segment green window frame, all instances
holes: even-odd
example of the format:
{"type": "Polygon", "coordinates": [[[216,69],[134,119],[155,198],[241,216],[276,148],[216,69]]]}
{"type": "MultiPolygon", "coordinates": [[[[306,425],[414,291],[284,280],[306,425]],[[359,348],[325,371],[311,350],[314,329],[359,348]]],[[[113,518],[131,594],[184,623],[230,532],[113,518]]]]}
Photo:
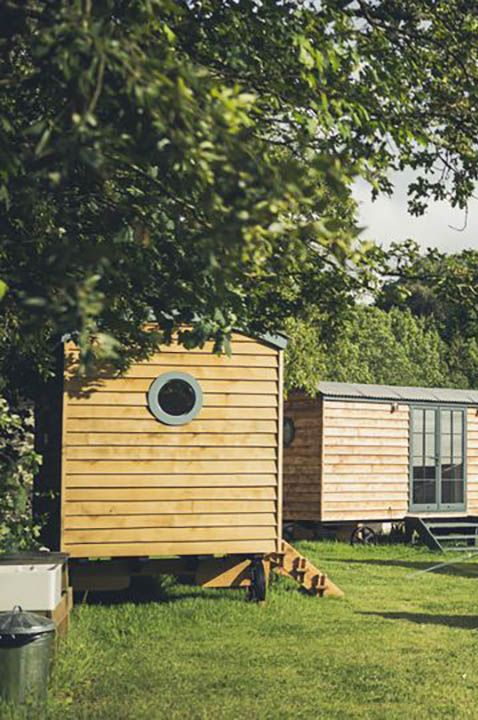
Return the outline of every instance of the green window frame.
{"type": "Polygon", "coordinates": [[[151,384],[147,394],[147,404],[152,414],[161,422],[168,425],[178,426],[186,424],[193,420],[201,410],[203,403],[203,395],[201,387],[196,379],[188,373],[176,371],[160,374],[151,384]],[[186,394],[187,405],[184,412],[172,412],[168,410],[162,396],[167,387],[174,388],[175,381],[182,387],[186,394]]]}
{"type": "Polygon", "coordinates": [[[466,509],[466,408],[446,405],[410,405],[410,511],[461,511],[466,509]]]}

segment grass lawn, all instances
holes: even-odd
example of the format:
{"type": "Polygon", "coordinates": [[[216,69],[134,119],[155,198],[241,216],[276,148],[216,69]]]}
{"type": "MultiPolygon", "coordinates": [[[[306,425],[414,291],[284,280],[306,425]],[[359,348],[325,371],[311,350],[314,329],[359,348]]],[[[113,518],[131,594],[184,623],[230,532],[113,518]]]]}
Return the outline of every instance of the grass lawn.
{"type": "MultiPolygon", "coordinates": [[[[53,677],[48,709],[43,716],[37,709],[27,717],[73,720],[187,718],[241,719],[278,718],[320,718],[386,720],[414,718],[478,718],[478,565],[471,562],[436,573],[411,577],[412,573],[444,558],[425,550],[402,546],[353,548],[345,544],[304,542],[296,544],[346,592],[345,600],[317,599],[302,595],[289,580],[275,579],[266,608],[245,603],[243,592],[202,590],[170,584],[161,603],[86,605],[75,608],[71,633],[60,654],[53,677]]],[[[1,720],[20,716],[0,709],[1,720]]]]}

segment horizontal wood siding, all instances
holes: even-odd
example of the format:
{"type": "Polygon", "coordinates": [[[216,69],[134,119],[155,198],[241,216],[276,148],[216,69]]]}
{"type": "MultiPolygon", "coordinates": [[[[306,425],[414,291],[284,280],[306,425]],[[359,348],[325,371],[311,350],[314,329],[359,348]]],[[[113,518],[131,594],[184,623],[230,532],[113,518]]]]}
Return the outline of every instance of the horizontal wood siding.
{"type": "Polygon", "coordinates": [[[73,344],[66,345],[62,485],[62,549],[75,557],[250,553],[265,553],[277,550],[280,540],[278,508],[279,486],[278,424],[279,410],[279,351],[238,334],[232,340],[233,357],[213,355],[210,342],[203,349],[187,351],[176,345],[163,348],[148,361],[136,362],[123,376],[117,376],[112,369],[104,366],[98,376],[86,379],[78,377],[78,354],[73,344]],[[168,426],[155,419],[146,406],[146,392],[157,375],[174,370],[191,373],[201,385],[204,396],[203,408],[194,420],[183,426],[168,426]]]}
{"type": "Polygon", "coordinates": [[[393,413],[391,403],[353,402],[334,400],[323,400],[323,450],[322,509],[320,519],[324,521],[335,521],[402,518],[408,512],[409,484],[409,406],[401,405],[393,413]]]}
{"type": "Polygon", "coordinates": [[[466,488],[467,496],[467,504],[466,509],[469,514],[478,514],[478,412],[474,407],[467,410],[467,484],[466,488]]]}
{"type": "Polygon", "coordinates": [[[304,393],[292,393],[284,404],[284,417],[291,417],[295,426],[295,435],[292,444],[283,450],[284,504],[283,512],[284,520],[295,520],[318,521],[320,517],[321,440],[322,425],[321,418],[321,399],[309,399],[304,393]]]}

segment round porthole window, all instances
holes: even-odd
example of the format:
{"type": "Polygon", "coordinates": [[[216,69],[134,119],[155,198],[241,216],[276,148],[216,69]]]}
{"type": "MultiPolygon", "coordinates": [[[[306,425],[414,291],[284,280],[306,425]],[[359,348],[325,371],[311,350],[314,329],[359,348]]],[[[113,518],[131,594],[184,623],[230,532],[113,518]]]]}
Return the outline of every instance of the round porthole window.
{"type": "Polygon", "coordinates": [[[295,435],[295,426],[294,422],[292,418],[285,416],[283,424],[283,443],[285,447],[289,447],[292,443],[294,439],[295,435]]]}
{"type": "Polygon", "coordinates": [[[177,372],[169,372],[161,375],[153,381],[148,392],[148,407],[155,417],[163,423],[171,425],[181,425],[190,422],[199,412],[202,406],[203,397],[201,388],[196,379],[187,373],[177,372]]]}

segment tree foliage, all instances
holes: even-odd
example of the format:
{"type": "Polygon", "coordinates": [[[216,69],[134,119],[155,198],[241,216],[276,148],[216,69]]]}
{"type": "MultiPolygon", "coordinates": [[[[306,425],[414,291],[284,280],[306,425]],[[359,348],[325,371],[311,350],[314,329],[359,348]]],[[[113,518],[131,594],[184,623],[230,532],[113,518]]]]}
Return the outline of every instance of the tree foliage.
{"type": "Polygon", "coordinates": [[[459,253],[445,254],[432,249],[423,254],[416,243],[408,242],[403,244],[395,244],[383,260],[387,275],[377,296],[377,304],[384,309],[397,308],[408,309],[416,316],[435,326],[448,347],[448,362],[450,370],[450,380],[453,385],[478,387],[478,251],[466,250],[459,253]]]}
{"type": "Polygon", "coordinates": [[[5,209],[0,223],[7,341],[19,351],[27,334],[37,356],[44,347],[47,360],[53,344],[64,331],[78,330],[82,348],[94,332],[109,354],[119,338],[133,353],[148,349],[149,336],[140,327],[153,316],[168,334],[176,324],[196,318],[195,333],[184,340],[191,345],[213,335],[220,342],[234,324],[270,327],[283,304],[290,309],[302,298],[301,275],[321,272],[324,257],[344,256],[351,220],[343,223],[326,210],[330,195],[346,198],[343,170],[337,157],[312,152],[307,161],[270,141],[274,130],[264,132],[264,112],[256,91],[235,79],[225,80],[181,45],[201,27],[190,6],[164,1],[143,2],[49,2],[7,3],[0,21],[5,28],[9,19],[16,33],[3,39],[2,165],[0,195],[5,209]]]}
{"type": "Polygon", "coordinates": [[[288,352],[288,381],[290,387],[304,387],[313,392],[320,379],[344,381],[470,388],[478,388],[478,252],[473,250],[447,254],[434,249],[422,253],[417,243],[408,241],[401,244],[394,244],[387,250],[376,248],[374,255],[375,269],[375,293],[369,306],[358,304],[355,309],[345,308],[335,317],[334,336],[327,332],[327,316],[320,313],[305,320],[289,321],[292,342],[288,352]]]}
{"type": "Polygon", "coordinates": [[[31,548],[37,541],[40,527],[32,521],[33,478],[41,459],[33,448],[33,415],[31,406],[23,404],[14,412],[3,398],[0,398],[0,553],[31,548]]]}
{"type": "Polygon", "coordinates": [[[213,336],[220,348],[234,324],[252,331],[280,329],[286,316],[296,316],[312,301],[327,311],[353,293],[357,275],[367,264],[354,248],[353,209],[349,193],[351,179],[357,172],[369,179],[377,191],[388,189],[387,169],[407,166],[423,170],[411,189],[412,208],[419,213],[429,197],[449,197],[453,204],[465,205],[476,176],[477,21],[468,3],[458,0],[369,0],[308,2],[256,0],[6,0],[0,6],[0,267],[1,271],[3,368],[12,383],[32,370],[49,370],[53,349],[64,331],[76,330],[86,355],[92,333],[100,342],[95,346],[110,356],[123,347],[136,354],[148,351],[155,339],[142,331],[145,320],[157,319],[167,339],[176,325],[194,319],[193,330],[181,338],[191,346],[213,336]],[[14,355],[16,372],[8,372],[14,355]]]}
{"type": "Polygon", "coordinates": [[[410,241],[402,244],[394,244],[389,252],[384,253],[383,262],[385,278],[377,298],[377,304],[386,309],[393,307],[408,307],[416,316],[432,318],[437,324],[443,337],[450,341],[458,334],[467,339],[478,337],[478,251],[472,249],[448,254],[432,249],[422,254],[417,243],[410,241]]]}
{"type": "Polygon", "coordinates": [[[302,388],[315,395],[320,380],[414,386],[471,387],[477,376],[478,345],[474,339],[468,342],[456,339],[450,345],[442,338],[433,319],[426,317],[417,317],[408,309],[394,307],[387,311],[374,306],[358,305],[337,327],[335,337],[324,337],[322,320],[319,316],[315,323],[303,321],[288,321],[291,340],[286,356],[287,362],[287,389],[302,388]]]}
{"type": "Polygon", "coordinates": [[[280,142],[294,148],[299,137],[310,148],[327,153],[334,152],[356,164],[357,170],[370,179],[377,191],[389,187],[387,172],[392,167],[399,169],[409,166],[419,171],[417,180],[410,187],[412,212],[423,213],[428,198],[442,199],[446,197],[455,205],[464,206],[472,193],[477,174],[476,114],[478,59],[478,22],[472,6],[464,0],[403,0],[399,3],[382,0],[341,0],[262,2],[205,0],[190,3],[192,11],[185,20],[195,33],[180,33],[185,48],[191,48],[191,37],[197,40],[201,60],[223,76],[242,82],[255,89],[280,142]]]}

